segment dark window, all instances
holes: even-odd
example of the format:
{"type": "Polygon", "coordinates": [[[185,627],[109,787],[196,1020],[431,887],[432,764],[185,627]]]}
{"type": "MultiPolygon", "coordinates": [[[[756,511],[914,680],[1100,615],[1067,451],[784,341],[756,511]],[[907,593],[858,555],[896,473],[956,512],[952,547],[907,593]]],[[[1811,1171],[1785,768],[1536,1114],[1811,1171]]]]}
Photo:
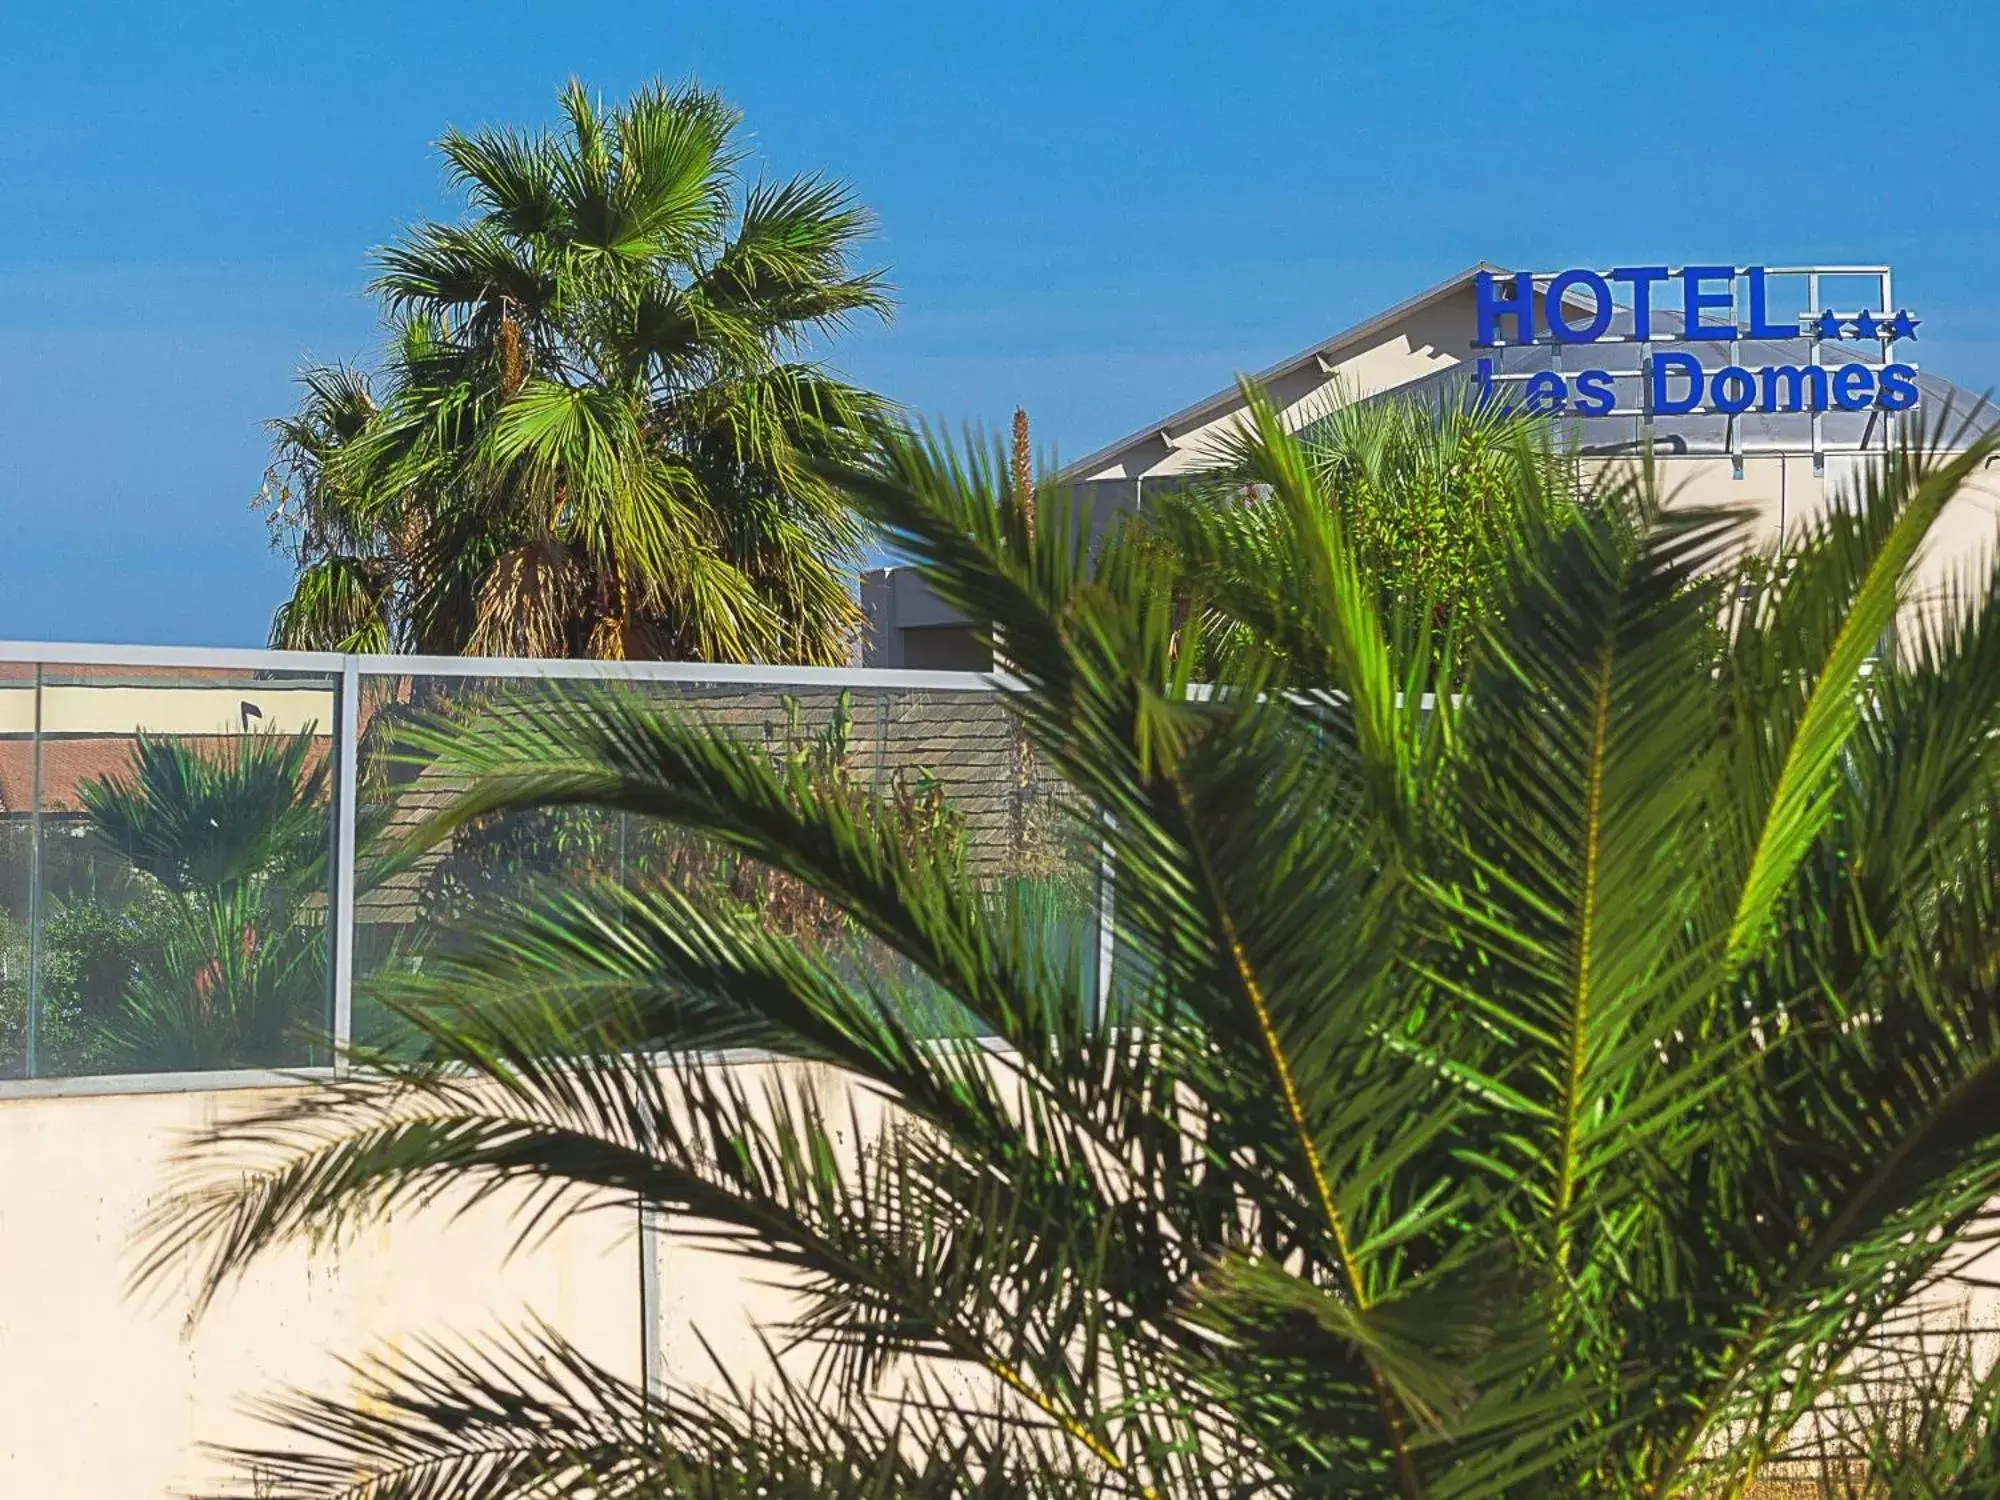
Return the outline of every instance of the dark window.
{"type": "Polygon", "coordinates": [[[987,671],[991,669],[991,651],[976,639],[972,630],[965,626],[906,627],[902,632],[903,666],[918,670],[987,671]]]}

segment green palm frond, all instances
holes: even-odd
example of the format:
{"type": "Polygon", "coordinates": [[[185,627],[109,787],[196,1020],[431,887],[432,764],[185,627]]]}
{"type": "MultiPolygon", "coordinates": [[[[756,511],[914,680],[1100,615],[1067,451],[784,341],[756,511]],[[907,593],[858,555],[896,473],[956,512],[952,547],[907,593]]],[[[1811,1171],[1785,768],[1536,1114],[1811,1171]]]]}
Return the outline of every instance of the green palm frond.
{"type": "Polygon", "coordinates": [[[451,316],[455,324],[468,324],[488,337],[504,303],[528,311],[542,311],[559,293],[558,277],[521,252],[517,242],[497,225],[477,222],[469,225],[423,224],[405,241],[378,252],[378,274],[369,289],[381,297],[392,315],[437,311],[451,316]],[[471,322],[484,314],[484,323],[471,322]]]}
{"type": "Polygon", "coordinates": [[[824,333],[844,328],[858,312],[886,313],[890,304],[880,274],[849,275],[847,268],[854,247],[874,229],[872,217],[857,205],[843,184],[803,176],[778,183],[756,183],[746,192],[739,231],[703,275],[697,286],[707,303],[750,320],[760,333],[798,345],[808,329],[824,333]]]}
{"type": "Polygon", "coordinates": [[[258,1478],[260,1500],[487,1500],[530,1494],[547,1499],[682,1496],[729,1500],[780,1494],[847,1500],[1012,1500],[1033,1495],[1079,1500],[1099,1492],[1090,1475],[1049,1454],[1028,1471],[996,1432],[943,1432],[920,1408],[838,1420],[793,1385],[734,1403],[688,1387],[648,1394],[544,1329],[467,1346],[428,1342],[394,1365],[364,1365],[353,1372],[363,1399],[353,1402],[301,1396],[270,1404],[267,1416],[316,1439],[317,1451],[238,1449],[229,1454],[258,1478]]]}
{"type": "Polygon", "coordinates": [[[1734,778],[1756,837],[1730,931],[1731,957],[1740,959],[1757,948],[1802,855],[1831,811],[1831,773],[1860,716],[1860,679],[1910,596],[1911,568],[1944,507],[1996,449],[1990,436],[1948,456],[1929,451],[1921,438],[1892,449],[1878,470],[1869,471],[1855,506],[1834,512],[1788,553],[1786,574],[1758,593],[1734,637],[1733,674],[1756,684],[1767,729],[1740,737],[1734,778]]]}
{"type": "Polygon", "coordinates": [[[1657,515],[1644,492],[1600,496],[1593,517],[1549,540],[1510,601],[1505,632],[1492,637],[1464,691],[1477,708],[1462,721],[1464,766],[1457,783],[1455,871],[1426,875],[1450,954],[1438,963],[1443,989],[1494,1034],[1492,1086],[1517,1112],[1507,1186],[1530,1195],[1556,1272],[1570,1272],[1577,1214],[1615,1214],[1622,1208],[1597,1187],[1603,1157],[1668,1132],[1706,1101],[1699,1081],[1733,1065],[1726,1048],[1699,1039],[1706,1019],[1702,967],[1717,957],[1691,928],[1704,872],[1687,839],[1704,815],[1712,724],[1687,710],[1715,647],[1716,570],[1741,533],[1737,517],[1684,510],[1657,515]],[[1662,1039],[1694,1034],[1663,1064],[1662,1039]]]}
{"type": "Polygon", "coordinates": [[[134,745],[132,772],[81,783],[77,791],[94,836],[171,891],[209,890],[242,885],[259,875],[274,872],[310,884],[324,869],[328,822],[328,764],[316,752],[314,725],[291,735],[261,734],[238,738],[219,756],[178,740],[139,736],[134,745]]]}
{"type": "MultiPolygon", "coordinates": [[[[1398,645],[1398,656],[1436,654],[1431,680],[1450,683],[1452,638],[1489,614],[1507,553],[1521,527],[1556,524],[1577,513],[1582,487],[1546,421],[1509,413],[1448,388],[1433,399],[1379,397],[1297,416],[1302,460],[1320,507],[1336,516],[1350,551],[1391,606],[1389,617],[1410,639],[1398,645]]],[[[1188,588],[1218,634],[1214,647],[1224,654],[1255,642],[1279,647],[1297,672],[1321,657],[1325,644],[1300,637],[1306,622],[1292,618],[1289,602],[1307,593],[1289,573],[1306,559],[1290,537],[1289,512],[1270,494],[1255,453],[1258,427],[1247,426],[1212,447],[1213,470],[1198,474],[1155,507],[1155,523],[1188,570],[1188,588]]]]}
{"type": "Polygon", "coordinates": [[[1341,691],[1351,716],[1357,746],[1386,806],[1405,804],[1417,791],[1410,731],[1419,724],[1410,688],[1418,685],[1392,652],[1394,633],[1367,578],[1360,553],[1339,510],[1326,504],[1308,465],[1304,449],[1286,434],[1272,405],[1258,391],[1247,390],[1248,426],[1235,451],[1236,466],[1253,482],[1268,485],[1285,519],[1281,547],[1302,571],[1294,598],[1312,602],[1305,631],[1319,658],[1299,663],[1316,681],[1341,691]]]}
{"type": "Polygon", "coordinates": [[[476,206],[493,216],[494,225],[508,241],[531,241],[558,236],[567,226],[567,213],[553,176],[552,145],[545,136],[508,129],[487,129],[470,138],[455,130],[447,130],[436,148],[447,163],[452,182],[466,192],[476,206]]]}
{"type": "Polygon", "coordinates": [[[296,579],[292,596],[275,612],[269,642],[275,649],[364,653],[387,653],[392,644],[386,571],[380,562],[330,553],[305,566],[296,579]]]}
{"type": "Polygon", "coordinates": [[[141,960],[125,992],[120,1014],[105,1026],[105,1041],[120,1055],[154,1069],[201,1072],[310,1061],[325,1029],[326,946],[317,927],[298,921],[296,893],[235,884],[176,903],[159,948],[141,960]]]}
{"type": "MultiPolygon", "coordinates": [[[[597,1483],[706,1494],[680,1457],[782,1492],[805,1454],[873,1454],[886,1493],[1219,1496],[1664,1497],[1737,1493],[1826,1412],[1895,1485],[1984,1472],[1992,1394],[1977,1379],[1890,1445],[1850,1409],[2000,1223],[2000,632],[1991,566],[1926,599],[1911,583],[1929,535],[1993,440],[1945,451],[1919,434],[1777,552],[1754,545],[1746,516],[1667,503],[1647,467],[1583,480],[1555,449],[1425,412],[1340,422],[1337,461],[1251,391],[1231,484],[1095,541],[1074,497],[1051,482],[1022,507],[1002,453],[885,430],[867,462],[808,466],[890,536],[947,602],[987,627],[1011,680],[1004,702],[1040,773],[1061,781],[1073,846],[1108,859],[1109,991],[1094,946],[1053,935],[1048,901],[1002,884],[892,794],[628,691],[523,694],[411,729],[404,751],[460,792],[407,851],[531,810],[601,810],[703,852],[655,880],[518,887],[451,942],[377,981],[397,1033],[338,1089],[267,1103],[211,1131],[153,1225],[152,1275],[195,1255],[213,1292],[278,1244],[515,1188],[527,1239],[580,1212],[644,1205],[689,1241],[760,1266],[797,1296],[789,1321],[766,1330],[797,1375],[774,1445],[752,1384],[643,1403],[583,1375],[521,1425],[493,1393],[527,1378],[448,1362],[395,1422],[295,1406],[286,1418],[376,1474],[410,1461],[496,1496],[554,1494],[550,1453],[597,1483]],[[1506,523],[1448,608],[1366,540],[1363,491],[1458,482],[1504,484],[1506,523]],[[782,926],[770,896],[692,873],[729,863],[822,903],[813,934],[782,926]],[[538,1458],[469,1479],[454,1433],[538,1458]]],[[[535,442],[589,451],[553,416],[535,442]]]]}

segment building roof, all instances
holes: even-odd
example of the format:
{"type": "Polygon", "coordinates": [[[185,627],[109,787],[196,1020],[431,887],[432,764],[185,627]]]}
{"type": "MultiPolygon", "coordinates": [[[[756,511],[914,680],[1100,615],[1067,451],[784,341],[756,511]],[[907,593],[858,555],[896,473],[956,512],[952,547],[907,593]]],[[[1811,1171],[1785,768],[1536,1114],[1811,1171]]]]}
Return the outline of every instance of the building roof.
{"type": "MultiPolygon", "coordinates": [[[[41,811],[50,814],[70,814],[82,811],[81,786],[102,780],[131,781],[137,736],[48,737],[40,742],[41,811]]],[[[0,737],[0,814],[25,815],[34,809],[36,741],[25,737],[0,737]]],[[[174,742],[205,756],[220,757],[242,742],[243,736],[205,735],[174,735],[174,742]]],[[[314,765],[327,753],[322,745],[314,744],[307,764],[314,765]]]]}
{"type": "MultiPolygon", "coordinates": [[[[1429,304],[1465,290],[1479,273],[1505,274],[1505,267],[1483,260],[1357,324],[1319,340],[1250,377],[1257,385],[1266,385],[1375,336],[1429,304]]],[[[1131,448],[1157,434],[1203,425],[1226,413],[1241,398],[1234,382],[1213,394],[1147,425],[1063,467],[1057,477],[1066,482],[1087,478],[1131,448]]]]}

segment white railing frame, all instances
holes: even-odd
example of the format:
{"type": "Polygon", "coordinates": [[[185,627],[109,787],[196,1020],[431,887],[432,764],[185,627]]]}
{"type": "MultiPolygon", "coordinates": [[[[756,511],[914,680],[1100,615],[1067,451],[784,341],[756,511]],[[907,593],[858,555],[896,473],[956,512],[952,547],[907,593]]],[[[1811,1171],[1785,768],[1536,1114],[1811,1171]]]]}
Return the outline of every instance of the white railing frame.
{"type": "Polygon", "coordinates": [[[849,667],[806,667],[659,661],[583,661],[519,658],[411,656],[95,643],[0,641],[0,663],[35,667],[132,668],[283,673],[330,678],[335,697],[332,856],[328,893],[330,1016],[335,1061],[332,1067],[148,1073],[0,1080],[0,1099],[203,1091],[307,1084],[335,1077],[344,1071],[352,1036],[353,1010],[360,698],[367,678],[418,676],[542,681],[683,683],[731,687],[989,693],[1015,686],[1008,674],[849,667]]]}

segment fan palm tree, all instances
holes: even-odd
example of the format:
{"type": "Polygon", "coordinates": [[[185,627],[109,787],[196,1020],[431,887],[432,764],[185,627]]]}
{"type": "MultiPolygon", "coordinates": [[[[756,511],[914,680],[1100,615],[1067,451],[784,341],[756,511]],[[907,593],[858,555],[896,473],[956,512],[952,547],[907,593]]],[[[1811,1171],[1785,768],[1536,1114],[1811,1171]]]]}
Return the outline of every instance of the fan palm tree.
{"type": "Polygon", "coordinates": [[[112,1012],[99,1020],[102,1045],[124,1066],[194,1070],[273,1066],[307,1059],[315,1022],[323,1018],[326,998],[326,927],[304,916],[310,899],[325,892],[331,839],[328,806],[330,766],[315,762],[314,727],[291,734],[247,735],[219,751],[140,735],[129,774],[80,783],[79,796],[93,837],[150,880],[158,894],[153,940],[127,959],[112,1012]]]}
{"type": "Polygon", "coordinates": [[[849,265],[870,220],[840,185],[813,177],[746,179],[736,113],[712,92],[652,86],[609,108],[573,82],[562,94],[564,133],[448,132],[439,147],[474,212],[464,223],[421,223],[379,254],[375,284],[394,331],[378,377],[339,366],[308,371],[297,415],[273,425],[277,454],[266,496],[299,578],[272,626],[276,646],[460,653],[846,661],[859,616],[850,591],[859,524],[815,466],[857,452],[863,428],[882,405],[804,356],[811,341],[889,305],[880,277],[849,265]]]}
{"type": "Polygon", "coordinates": [[[219,751],[141,733],[135,742],[131,773],[80,783],[78,795],[95,838],[173,893],[239,888],[267,875],[300,892],[325,884],[330,770],[323,757],[315,764],[315,725],[291,735],[247,735],[219,751]]]}
{"type": "MultiPolygon", "coordinates": [[[[893,437],[880,463],[843,481],[952,604],[1005,638],[1020,728],[1077,794],[1111,853],[1118,981],[1098,1005],[1079,1005],[1077,961],[876,801],[625,695],[528,701],[430,745],[473,783],[433,834],[500,809],[585,804],[666,820],[813,885],[924,979],[921,996],[857,979],[709,892],[591,885],[489,911],[467,947],[392,988],[424,1056],[220,1126],[190,1160],[202,1177],[157,1223],[156,1267],[199,1249],[213,1290],[271,1246],[415,1208],[442,1188],[529,1187],[536,1215],[623,1197],[799,1289],[811,1370],[639,1391],[545,1332],[397,1355],[358,1403],[296,1398],[280,1409],[300,1446],[250,1454],[267,1495],[442,1497],[662,1495],[1647,1496],[1742,1494],[1812,1411],[1838,1410],[1860,1370],[1882,1375],[2000,1194],[2000,593],[1984,571],[1942,608],[1910,614],[1912,565],[1939,513],[1996,443],[1945,455],[1910,440],[1770,565],[1736,513],[1664,506],[1644,469],[1574,492],[1523,472],[1492,616],[1449,644],[1457,695],[1419,692],[1439,660],[1430,607],[1374,587],[1304,448],[1257,397],[1239,457],[1269,497],[1298,581],[1283,642],[1234,652],[1213,687],[1190,691],[1208,617],[1176,604],[1188,577],[1170,549],[1119,539],[1095,556],[1065,497],[1042,485],[1032,523],[1011,500],[1005,462],[893,437]],[[865,1150],[795,1069],[753,1088],[701,1052],[741,1044],[839,1069],[888,1110],[865,1150]],[[987,1037],[937,1032],[938,989],[987,1037]]],[[[1935,1414],[1899,1474],[1991,1483],[1998,1387],[1990,1377],[1935,1414]]]]}

